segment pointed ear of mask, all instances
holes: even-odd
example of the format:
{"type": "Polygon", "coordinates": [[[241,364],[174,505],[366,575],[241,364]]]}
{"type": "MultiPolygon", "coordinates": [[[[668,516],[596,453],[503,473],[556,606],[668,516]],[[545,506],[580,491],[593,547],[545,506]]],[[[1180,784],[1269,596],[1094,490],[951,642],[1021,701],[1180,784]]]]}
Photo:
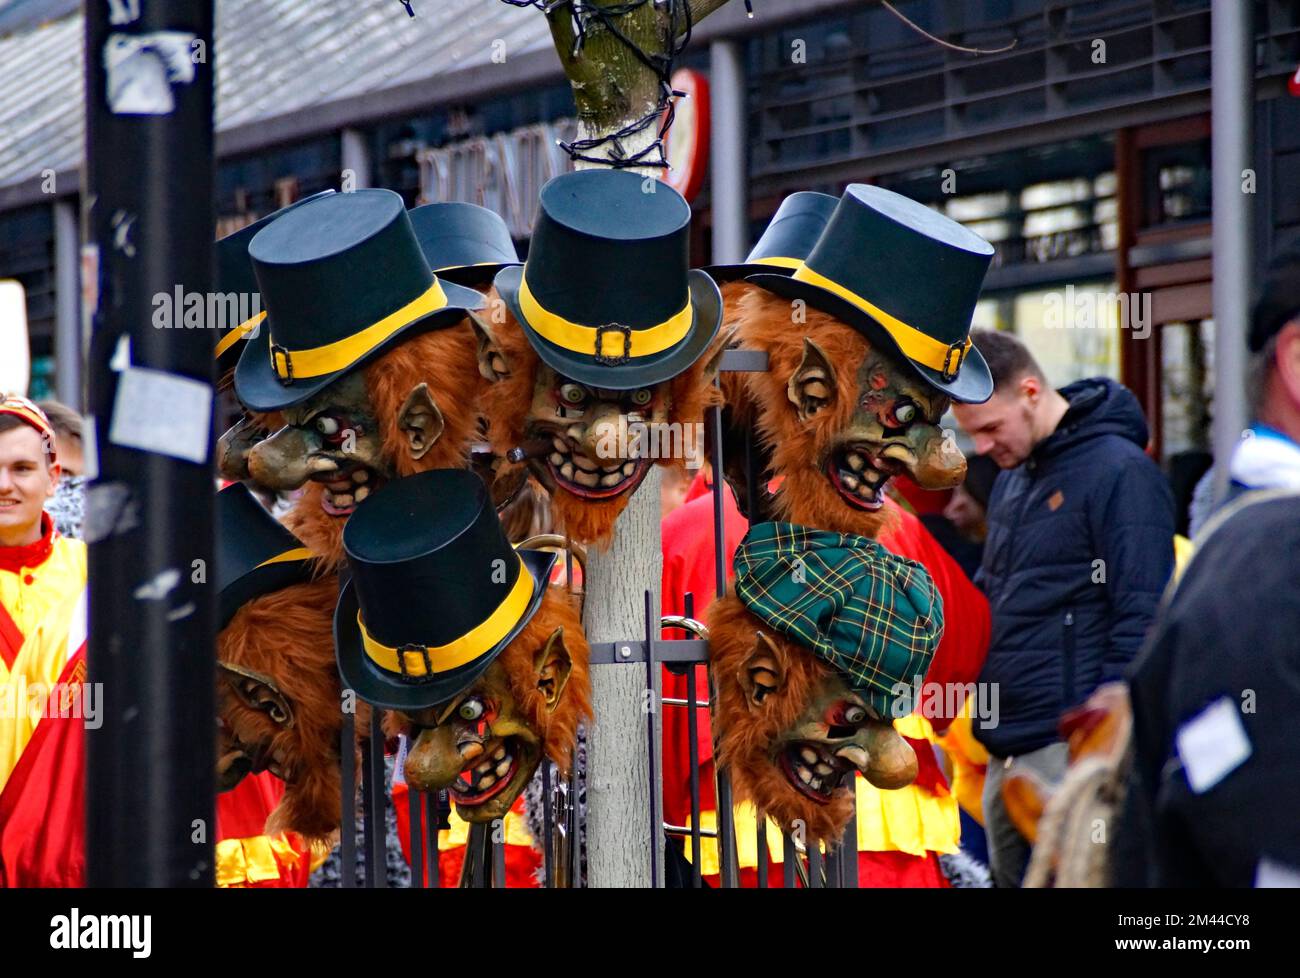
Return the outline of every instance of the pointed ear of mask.
{"type": "Polygon", "coordinates": [[[809,338],[805,336],[801,363],[789,380],[787,391],[789,400],[794,405],[801,420],[807,420],[834,401],[835,395],[835,372],[826,354],[809,338]]]}
{"type": "Polygon", "coordinates": [[[564,627],[559,627],[550,635],[545,645],[535,656],[534,665],[537,689],[542,693],[548,710],[553,710],[561,695],[571,673],[572,661],[564,641],[564,627]]]}
{"type": "Polygon", "coordinates": [[[489,382],[496,382],[509,375],[509,366],[494,337],[493,330],[486,317],[480,313],[470,310],[468,315],[476,340],[476,353],[479,371],[482,377],[489,382]]]}
{"type": "Polygon", "coordinates": [[[426,383],[421,383],[410,392],[399,414],[398,425],[407,437],[412,458],[417,461],[424,456],[441,435],[444,427],[444,419],[426,383]]]}
{"type": "Polygon", "coordinates": [[[788,665],[787,656],[783,649],[762,631],[756,631],[754,649],[740,668],[738,679],[743,690],[750,710],[756,712],[765,706],[769,696],[779,691],[784,685],[788,665]]]}
{"type": "Polygon", "coordinates": [[[290,702],[270,677],[249,669],[223,662],[218,662],[218,675],[225,679],[235,696],[248,708],[267,714],[269,718],[281,728],[288,729],[294,726],[294,712],[290,702]]]}

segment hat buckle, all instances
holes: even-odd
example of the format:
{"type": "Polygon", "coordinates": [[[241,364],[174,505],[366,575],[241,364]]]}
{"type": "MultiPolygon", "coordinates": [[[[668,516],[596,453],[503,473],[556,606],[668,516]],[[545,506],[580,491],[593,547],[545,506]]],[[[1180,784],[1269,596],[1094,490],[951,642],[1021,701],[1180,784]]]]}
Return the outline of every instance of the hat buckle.
{"type": "Polygon", "coordinates": [[[956,341],[949,345],[945,355],[941,372],[942,379],[947,383],[951,383],[957,379],[968,349],[967,344],[963,341],[956,341]]]}
{"type": "Polygon", "coordinates": [[[402,682],[412,684],[421,684],[426,682],[432,677],[434,673],[427,646],[419,643],[405,643],[397,647],[397,658],[402,682]],[[406,652],[418,652],[423,659],[425,670],[422,675],[414,675],[407,671],[406,652]]]}
{"type": "Polygon", "coordinates": [[[281,384],[286,386],[292,384],[294,380],[294,376],[292,364],[292,357],[290,351],[284,347],[271,341],[269,346],[272,368],[281,384]],[[277,355],[283,357],[283,371],[281,365],[277,359],[277,355]]]}
{"type": "Polygon", "coordinates": [[[625,364],[631,359],[631,345],[632,331],[630,326],[614,322],[596,327],[595,346],[594,358],[596,363],[606,366],[617,366],[625,364]],[[603,349],[603,337],[609,333],[620,334],[623,338],[623,352],[619,354],[604,354],[603,349]]]}

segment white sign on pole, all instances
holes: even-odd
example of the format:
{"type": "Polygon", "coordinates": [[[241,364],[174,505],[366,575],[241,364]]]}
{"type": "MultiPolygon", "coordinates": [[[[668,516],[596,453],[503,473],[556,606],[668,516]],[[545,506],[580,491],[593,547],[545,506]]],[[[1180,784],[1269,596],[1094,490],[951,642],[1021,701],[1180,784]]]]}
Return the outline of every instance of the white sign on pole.
{"type": "Polygon", "coordinates": [[[24,287],[16,280],[0,280],[0,392],[27,394],[30,378],[30,352],[24,287]]]}

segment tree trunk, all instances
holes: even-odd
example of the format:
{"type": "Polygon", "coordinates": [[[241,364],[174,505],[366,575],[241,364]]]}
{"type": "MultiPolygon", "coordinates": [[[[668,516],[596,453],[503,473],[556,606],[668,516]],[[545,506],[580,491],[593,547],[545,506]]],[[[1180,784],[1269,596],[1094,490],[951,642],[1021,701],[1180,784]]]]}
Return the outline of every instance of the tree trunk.
{"type": "MultiPolygon", "coordinates": [[[[651,791],[645,707],[660,708],[659,677],[656,669],[653,696],[647,696],[645,666],[639,662],[591,666],[595,721],[587,735],[587,851],[589,887],[650,887],[651,850],[650,827],[662,825],[661,791],[651,791]]],[[[588,551],[584,627],[590,643],[637,640],[645,634],[644,591],[651,590],[653,614],[659,615],[662,560],[660,541],[660,468],[654,465],[617,522],[614,541],[609,551],[588,551]]],[[[655,831],[653,843],[662,851],[661,832],[655,831]]],[[[662,761],[656,760],[656,771],[662,771],[662,761]]],[[[662,858],[657,860],[662,875],[662,858]]]]}
{"type": "MultiPolygon", "coordinates": [[[[643,887],[662,884],[662,795],[658,784],[651,785],[645,708],[660,710],[659,669],[654,670],[652,695],[647,695],[645,664],[610,664],[591,667],[595,721],[587,737],[587,855],[589,887],[643,887]],[[651,879],[651,846],[658,848],[658,879],[651,879]]],[[[662,560],[660,533],[660,469],[653,467],[616,523],[614,543],[607,552],[592,549],[588,558],[584,626],[590,643],[638,640],[645,635],[645,591],[651,591],[653,615],[659,615],[662,560]]],[[[588,22],[583,46],[577,49],[570,7],[564,6],[547,15],[558,54],[573,88],[579,123],[579,139],[592,139],[619,131],[654,111],[660,96],[660,79],[623,41],[594,19],[588,22]]],[[[649,2],[617,20],[618,30],[647,54],[664,55],[674,42],[666,8],[649,2]]],[[[584,153],[597,159],[631,158],[655,141],[661,123],[656,119],[636,133],[584,153]]],[[[696,22],[726,0],[689,0],[696,22]]],[[[586,0],[589,4],[607,8],[625,0],[586,0]]],[[[658,177],[659,167],[639,165],[636,172],[658,177]]],[[[656,742],[656,772],[662,772],[661,745],[656,742]]],[[[594,168],[601,163],[578,160],[577,168],[594,168]]],[[[679,17],[678,31],[686,25],[679,17]]]]}

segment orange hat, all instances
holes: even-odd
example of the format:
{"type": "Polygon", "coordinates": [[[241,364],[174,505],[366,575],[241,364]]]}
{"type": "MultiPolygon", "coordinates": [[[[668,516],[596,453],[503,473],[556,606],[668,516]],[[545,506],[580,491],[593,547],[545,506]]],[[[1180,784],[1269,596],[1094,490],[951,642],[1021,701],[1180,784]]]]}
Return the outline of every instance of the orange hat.
{"type": "Polygon", "coordinates": [[[33,402],[24,396],[16,394],[0,395],[0,415],[13,415],[32,427],[46,437],[47,452],[52,459],[55,454],[55,436],[54,431],[45,413],[33,402]]]}

